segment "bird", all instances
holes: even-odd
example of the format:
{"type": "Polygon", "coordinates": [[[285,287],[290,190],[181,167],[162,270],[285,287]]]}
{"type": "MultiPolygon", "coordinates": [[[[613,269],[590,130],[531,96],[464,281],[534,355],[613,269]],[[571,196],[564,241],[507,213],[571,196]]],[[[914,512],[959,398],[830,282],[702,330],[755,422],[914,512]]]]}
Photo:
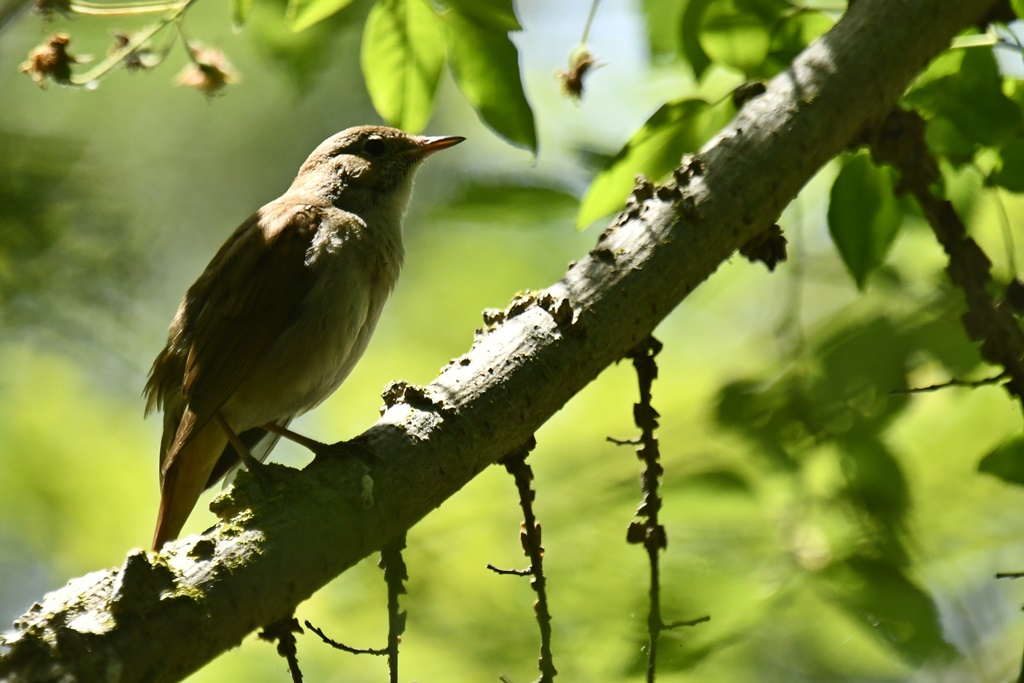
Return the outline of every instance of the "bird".
{"type": "Polygon", "coordinates": [[[177,537],[202,492],[240,464],[255,471],[282,435],[315,449],[324,445],[288,430],[291,420],[320,404],[342,384],[366,349],[384,305],[395,285],[404,259],[402,225],[417,168],[428,156],[463,142],[463,136],[418,137],[388,126],[351,127],[328,138],[309,155],[286,192],[251,215],[233,232],[185,294],[169,328],[167,342],[153,363],[143,392],[147,415],[158,409],[163,411],[163,431],[160,448],[160,504],[152,545],[155,552],[177,537]]]}

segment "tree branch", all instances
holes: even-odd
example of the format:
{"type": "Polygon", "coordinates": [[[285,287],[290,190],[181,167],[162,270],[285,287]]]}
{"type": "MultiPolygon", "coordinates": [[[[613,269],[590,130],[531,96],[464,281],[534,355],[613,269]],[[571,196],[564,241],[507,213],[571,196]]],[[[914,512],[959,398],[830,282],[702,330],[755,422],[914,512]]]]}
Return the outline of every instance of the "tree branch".
{"type": "Polygon", "coordinates": [[[92,573],[43,598],[0,639],[0,680],[177,681],[237,644],[252,630],[291,615],[296,605],[363,558],[396,539],[485,468],[523,442],[606,367],[642,341],[695,288],[739,247],[771,227],[785,206],[824,163],[849,145],[861,128],[882,118],[926,62],[947,46],[952,36],[982,15],[995,1],[929,0],[858,0],[833,30],[810,47],[701,152],[700,162],[661,188],[641,185],[624,214],[600,235],[598,246],[544,292],[522,296],[479,335],[471,350],[453,362],[425,389],[403,386],[393,394],[384,416],[363,437],[382,458],[369,474],[352,462],[319,459],[302,471],[276,467],[274,481],[261,486],[245,476],[213,506],[224,521],[205,534],[168,545],[159,556],[135,550],[120,569],[92,573]]]}

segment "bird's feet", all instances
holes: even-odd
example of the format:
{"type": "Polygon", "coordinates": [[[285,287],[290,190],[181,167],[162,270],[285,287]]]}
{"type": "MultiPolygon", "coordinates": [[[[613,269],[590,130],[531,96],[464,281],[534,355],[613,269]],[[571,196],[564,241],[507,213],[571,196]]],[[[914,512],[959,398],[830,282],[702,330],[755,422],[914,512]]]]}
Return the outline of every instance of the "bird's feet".
{"type": "Polygon", "coordinates": [[[364,437],[358,436],[351,440],[330,444],[326,444],[297,433],[275,423],[269,423],[262,426],[266,430],[279,435],[303,446],[313,452],[316,460],[322,460],[330,458],[354,458],[368,466],[372,464],[377,460],[377,456],[364,437]]]}
{"type": "Polygon", "coordinates": [[[246,450],[241,455],[242,462],[245,468],[255,481],[263,488],[268,488],[272,481],[273,477],[271,470],[271,466],[260,461],[254,457],[246,450]]]}

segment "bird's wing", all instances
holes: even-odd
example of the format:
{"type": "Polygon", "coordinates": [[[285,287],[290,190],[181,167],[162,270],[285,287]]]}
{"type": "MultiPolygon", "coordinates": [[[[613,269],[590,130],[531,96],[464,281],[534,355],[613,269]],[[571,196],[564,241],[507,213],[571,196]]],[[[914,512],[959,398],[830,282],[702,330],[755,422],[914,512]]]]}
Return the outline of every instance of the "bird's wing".
{"type": "MultiPolygon", "coordinates": [[[[304,204],[272,203],[258,212],[242,225],[216,256],[186,297],[185,305],[193,298],[194,320],[187,322],[188,351],[185,359],[181,393],[196,418],[189,432],[200,429],[221,409],[289,320],[312,284],[313,272],[306,264],[307,250],[322,218],[322,209],[304,204]]],[[[179,431],[177,440],[182,443],[190,436],[179,431]]]]}
{"type": "MultiPolygon", "coordinates": [[[[241,224],[219,249],[204,271],[188,290],[182,300],[170,327],[166,346],[157,356],[151,368],[143,394],[147,401],[146,410],[147,415],[155,409],[162,409],[167,419],[173,418],[174,428],[169,435],[172,439],[184,412],[186,403],[182,394],[182,386],[188,358],[196,332],[197,323],[204,308],[217,295],[216,291],[224,279],[223,275],[229,271],[242,272],[252,271],[254,261],[263,251],[242,246],[252,241],[267,207],[263,208],[241,224]]],[[[164,443],[164,451],[170,444],[164,443]]]]}

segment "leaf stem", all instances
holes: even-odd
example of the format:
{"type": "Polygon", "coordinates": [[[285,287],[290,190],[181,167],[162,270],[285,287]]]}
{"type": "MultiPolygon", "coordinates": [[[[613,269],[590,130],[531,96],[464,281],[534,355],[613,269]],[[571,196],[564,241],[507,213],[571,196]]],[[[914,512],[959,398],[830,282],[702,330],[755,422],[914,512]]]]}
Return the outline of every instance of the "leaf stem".
{"type": "Polygon", "coordinates": [[[166,2],[162,0],[151,2],[144,2],[117,4],[95,3],[84,0],[70,3],[69,8],[73,13],[89,16],[133,16],[166,12],[178,9],[182,2],[166,2]]]}
{"type": "Polygon", "coordinates": [[[175,21],[188,9],[195,0],[183,0],[179,3],[165,6],[171,9],[170,13],[152,26],[135,34],[127,44],[114,52],[92,69],[84,74],[70,79],[71,85],[84,86],[96,80],[108,72],[127,57],[141,47],[166,26],[175,21]]]}
{"type": "Polygon", "coordinates": [[[598,7],[600,3],[600,0],[592,0],[591,6],[580,43],[582,45],[586,45],[593,22],[595,18],[598,7]]]}

